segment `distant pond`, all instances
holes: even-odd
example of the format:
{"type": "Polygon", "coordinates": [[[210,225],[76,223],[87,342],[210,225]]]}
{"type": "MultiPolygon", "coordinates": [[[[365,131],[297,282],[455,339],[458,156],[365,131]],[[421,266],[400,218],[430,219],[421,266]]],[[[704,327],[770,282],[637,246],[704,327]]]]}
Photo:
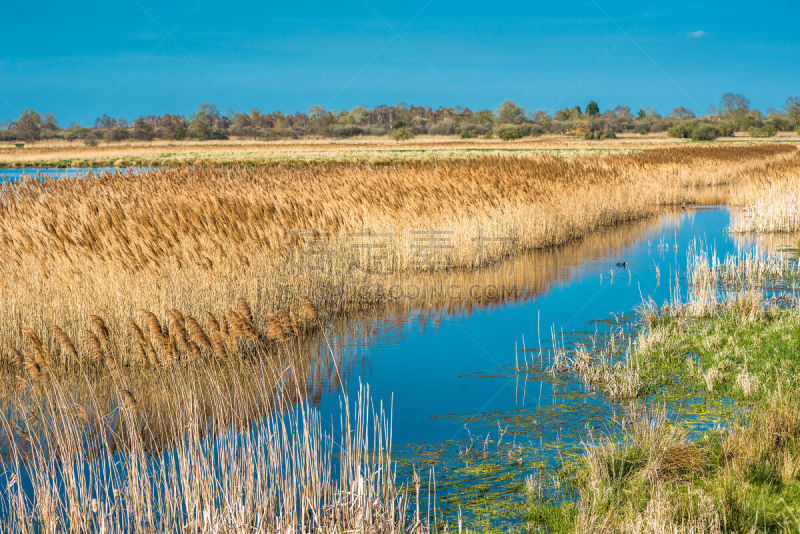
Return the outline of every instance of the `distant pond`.
{"type": "Polygon", "coordinates": [[[101,167],[95,168],[85,167],[63,168],[4,168],[0,167],[0,181],[13,181],[28,176],[33,177],[37,176],[58,178],[61,177],[71,177],[80,176],[90,172],[96,173],[120,171],[126,173],[136,173],[152,169],[148,167],[128,167],[124,168],[114,167],[101,167]]]}

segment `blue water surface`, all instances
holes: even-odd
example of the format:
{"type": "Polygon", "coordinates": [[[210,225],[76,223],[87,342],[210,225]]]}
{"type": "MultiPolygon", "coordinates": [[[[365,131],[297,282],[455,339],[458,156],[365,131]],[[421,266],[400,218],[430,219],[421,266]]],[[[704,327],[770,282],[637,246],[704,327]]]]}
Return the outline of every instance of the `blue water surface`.
{"type": "MultiPolygon", "coordinates": [[[[731,215],[727,208],[711,207],[680,210],[649,221],[626,224],[588,236],[583,242],[547,251],[536,251],[508,262],[516,270],[515,279],[546,280],[529,298],[457,312],[414,310],[404,316],[367,320],[375,334],[344,349],[359,354],[360,366],[355,366],[344,380],[344,388],[353,395],[361,383],[369,383],[372,397],[392,407],[394,451],[400,463],[399,477],[410,476],[411,468],[435,468],[441,506],[446,507],[449,492],[452,502],[467,509],[466,498],[475,484],[486,485],[474,499],[486,501],[486,510],[472,510],[476,515],[497,513],[491,523],[519,522],[519,506],[505,514],[491,510],[495,499],[523,501],[525,478],[538,470],[559,467],[566,453],[579,454],[583,443],[593,436],[613,432],[611,421],[624,413],[625,406],[587,388],[573,377],[551,377],[546,370],[554,331],[557,343],[569,345],[592,334],[614,331],[649,298],[661,305],[677,291],[686,294],[685,268],[689,248],[702,246],[721,258],[751,246],[727,232],[731,215]],[[475,476],[481,461],[492,466],[491,476],[475,476]],[[519,448],[520,461],[508,459],[510,442],[519,448]],[[523,339],[527,352],[527,371],[522,361],[523,339]]],[[[334,390],[322,397],[321,410],[333,418],[339,411],[339,395],[334,390]]],[[[693,421],[699,430],[718,424],[715,417],[693,421]]]]}
{"type": "Polygon", "coordinates": [[[124,168],[110,167],[100,167],[96,168],[80,167],[68,168],[0,168],[0,181],[13,181],[25,177],[34,177],[38,176],[51,178],[70,177],[78,177],[83,176],[90,172],[97,174],[105,172],[114,172],[119,171],[125,173],[135,173],[147,169],[139,167],[128,167],[124,168]]]}

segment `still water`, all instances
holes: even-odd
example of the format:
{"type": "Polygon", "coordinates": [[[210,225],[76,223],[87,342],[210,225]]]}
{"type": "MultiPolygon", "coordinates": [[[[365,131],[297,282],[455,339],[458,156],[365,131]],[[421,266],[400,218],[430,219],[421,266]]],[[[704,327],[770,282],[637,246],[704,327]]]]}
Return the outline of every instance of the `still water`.
{"type": "MultiPolygon", "coordinates": [[[[537,348],[541,337],[543,345],[551,340],[551,327],[555,325],[560,343],[561,334],[592,333],[604,326],[596,321],[632,313],[648,297],[659,303],[669,298],[676,278],[684,267],[687,249],[698,237],[715,246],[718,255],[736,251],[737,244],[725,231],[730,218],[727,209],[702,209],[665,216],[657,220],[633,223],[593,234],[580,243],[545,252],[534,252],[499,265],[497,283],[531,288],[525,299],[459,311],[434,305],[424,310],[412,310],[404,316],[380,317],[363,321],[365,330],[376,332],[342,350],[366,352],[361,356],[367,363],[351,372],[344,387],[355,391],[359,381],[369,383],[373,397],[394,401],[394,444],[436,442],[462,437],[464,418],[493,420],[499,412],[522,409],[538,402],[538,388],[534,399],[521,397],[515,365],[515,346],[521,350],[523,337],[527,348],[537,348]]],[[[480,273],[473,276],[476,284],[487,283],[480,273]]],[[[543,391],[542,398],[552,398],[551,391],[543,391]]]]}
{"type": "MultiPolygon", "coordinates": [[[[396,312],[355,320],[353,328],[362,334],[338,347],[349,366],[343,379],[343,389],[353,393],[366,382],[374,399],[392,407],[394,451],[401,479],[415,467],[424,471],[434,465],[440,506],[452,513],[458,505],[466,517],[498,525],[518,523],[526,476],[549,471],[580,452],[583,443],[592,436],[612,432],[612,418],[621,414],[624,406],[587,389],[572,376],[553,378],[545,370],[554,332],[557,343],[569,345],[589,335],[616,330],[648,298],[659,304],[669,299],[677,284],[686,295],[684,274],[688,249],[701,243],[720,257],[754,246],[727,233],[731,213],[725,208],[712,207],[673,211],[655,219],[626,224],[592,234],[579,243],[517,257],[482,272],[439,274],[441,284],[448,287],[484,287],[490,284],[510,297],[501,302],[482,303],[456,298],[429,299],[396,312]]],[[[719,423],[718,415],[727,406],[710,406],[688,399],[666,406],[669,415],[690,420],[697,433],[719,423]]],[[[333,389],[319,400],[322,412],[333,418],[339,409],[339,397],[333,389]]]]}
{"type": "Polygon", "coordinates": [[[25,177],[34,177],[39,176],[53,178],[82,176],[89,172],[96,173],[121,171],[122,172],[141,172],[143,168],[134,167],[128,168],[117,168],[113,167],[101,168],[93,168],[76,167],[72,168],[0,168],[0,182],[5,181],[13,181],[25,177]]]}

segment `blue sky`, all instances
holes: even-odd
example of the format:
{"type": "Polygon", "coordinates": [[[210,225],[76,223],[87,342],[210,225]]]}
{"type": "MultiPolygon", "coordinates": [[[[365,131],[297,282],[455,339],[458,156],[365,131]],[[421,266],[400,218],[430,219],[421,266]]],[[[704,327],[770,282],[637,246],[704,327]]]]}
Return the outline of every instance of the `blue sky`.
{"type": "Polygon", "coordinates": [[[651,104],[665,114],[680,104],[702,113],[728,91],[744,93],[758,109],[780,108],[788,96],[800,96],[800,9],[796,2],[726,2],[668,1],[468,2],[449,0],[314,2],[116,0],[71,2],[0,1],[5,24],[0,37],[0,120],[15,118],[24,107],[54,113],[62,125],[77,122],[90,125],[102,113],[129,119],[168,112],[188,114],[204,101],[215,103],[221,110],[304,111],[313,103],[334,109],[398,103],[496,108],[506,97],[529,109],[556,109],[597,99],[602,109],[625,103],[636,109],[651,104]]]}

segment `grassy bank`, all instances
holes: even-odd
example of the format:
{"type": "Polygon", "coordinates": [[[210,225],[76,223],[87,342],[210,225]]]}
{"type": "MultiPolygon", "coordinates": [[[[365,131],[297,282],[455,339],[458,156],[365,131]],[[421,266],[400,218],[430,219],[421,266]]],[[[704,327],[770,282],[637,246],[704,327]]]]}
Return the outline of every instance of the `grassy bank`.
{"type": "Polygon", "coordinates": [[[782,389],[770,395],[742,421],[732,424],[726,431],[710,432],[700,439],[689,440],[682,429],[652,414],[630,424],[625,440],[594,443],[588,448],[578,483],[581,500],[577,508],[570,508],[568,518],[561,526],[567,531],[594,532],[787,532],[800,528],[797,513],[800,507],[800,418],[797,414],[798,399],[795,394],[782,389]]]}
{"type": "Polygon", "coordinates": [[[799,272],[795,261],[739,255],[720,262],[703,249],[693,249],[688,256],[688,294],[659,307],[646,302],[641,311],[641,324],[633,329],[628,339],[598,352],[579,349],[562,355],[560,371],[574,372],[588,384],[630,404],[621,428],[605,438],[588,441],[584,457],[567,468],[578,495],[578,502],[553,506],[534,498],[530,521],[560,532],[780,532],[800,529],[800,398],[796,393],[800,356],[800,303],[795,292],[799,272]],[[692,417],[668,420],[662,406],[699,400],[712,406],[732,402],[737,413],[730,419],[718,414],[725,425],[699,435],[692,431],[692,417]]]}
{"type": "Polygon", "coordinates": [[[796,531],[800,526],[797,515],[800,510],[800,398],[795,394],[800,338],[800,311],[771,311],[756,319],[748,318],[733,310],[704,321],[695,332],[688,332],[686,326],[650,346],[637,356],[638,363],[653,355],[656,360],[642,371],[643,378],[665,389],[671,398],[718,397],[735,400],[742,413],[728,428],[708,432],[700,438],[688,439],[687,428],[654,412],[638,414],[627,422],[623,439],[611,438],[590,444],[575,476],[580,499],[577,507],[566,506],[560,519],[567,518],[561,525],[563,531],[622,532],[751,532],[796,531]]]}

